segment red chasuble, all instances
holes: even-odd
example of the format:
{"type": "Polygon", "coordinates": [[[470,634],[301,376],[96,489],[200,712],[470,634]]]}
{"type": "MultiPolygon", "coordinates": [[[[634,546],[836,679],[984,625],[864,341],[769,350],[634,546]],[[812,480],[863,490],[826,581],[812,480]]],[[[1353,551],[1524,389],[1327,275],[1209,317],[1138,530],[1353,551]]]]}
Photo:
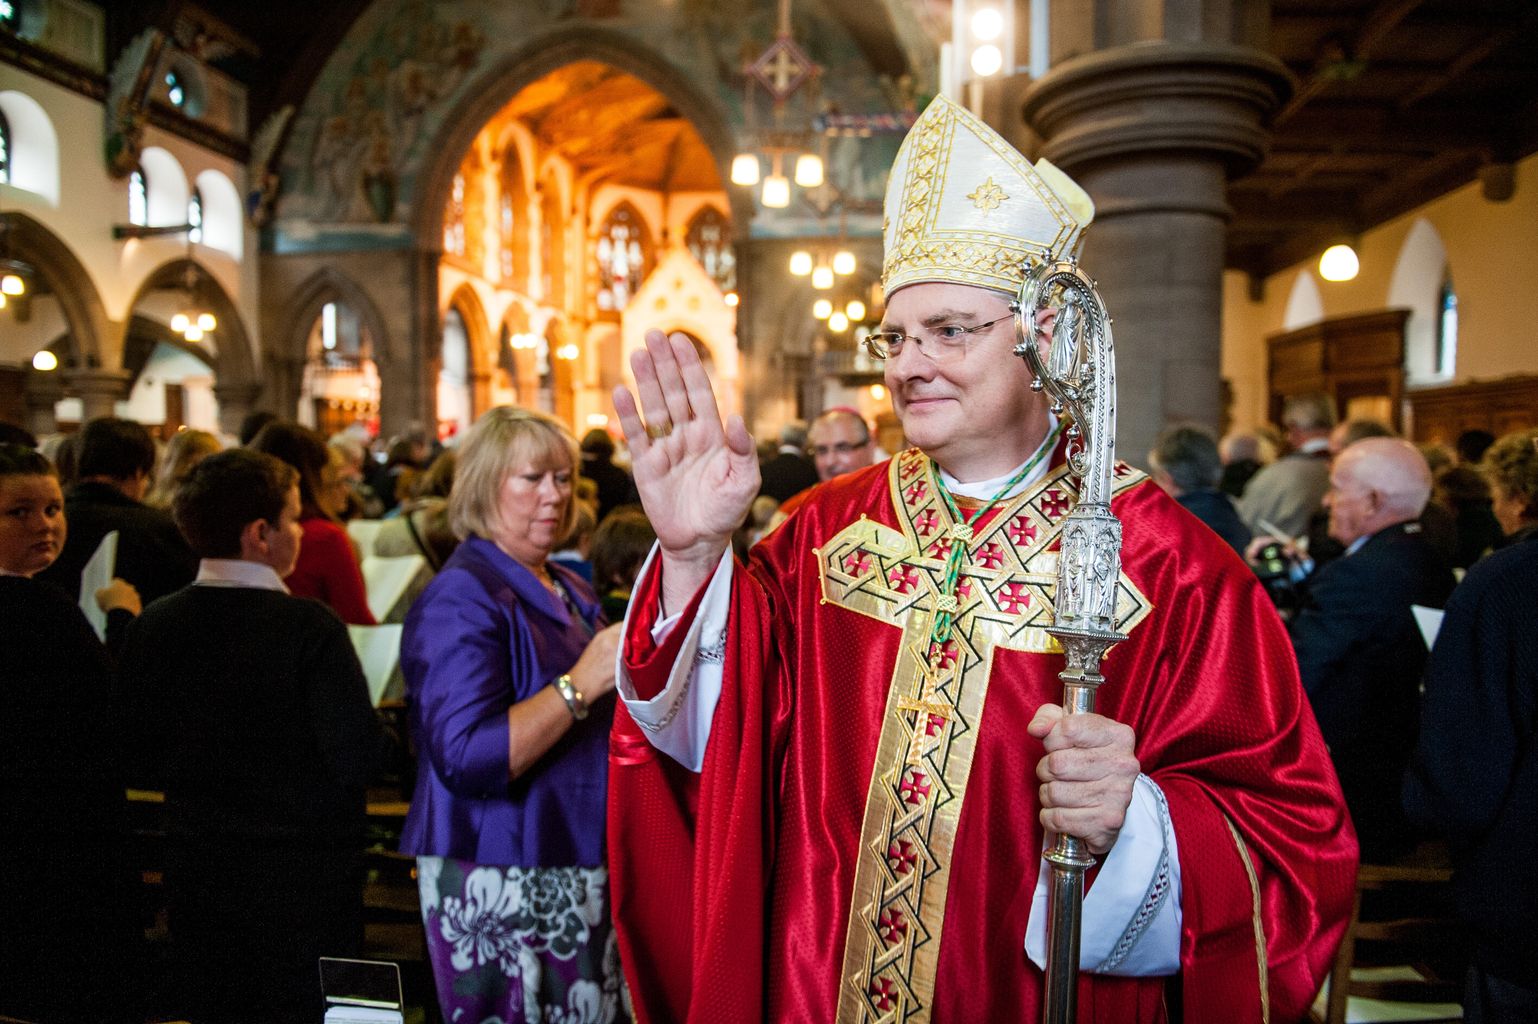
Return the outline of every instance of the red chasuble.
{"type": "MultiPolygon", "coordinates": [[[[953,541],[928,458],[916,451],[822,485],[738,567],[732,588],[724,683],[700,775],[657,753],[621,707],[611,740],[609,827],[612,898],[627,976],[643,1022],[990,1022],[1040,1019],[1044,977],[1022,949],[1043,843],[1035,768],[1044,750],[1024,729],[1040,704],[1060,701],[1062,657],[1048,635],[1060,524],[1076,497],[1060,451],[1047,477],[975,524],[971,540],[953,541]],[[945,650],[930,650],[930,625],[950,543],[967,543],[956,624],[945,650]]],[[[1144,478],[1123,465],[1112,507],[1125,526],[1118,618],[1129,638],[1107,656],[1097,710],[1134,727],[1139,763],[1165,793],[1177,837],[1183,890],[1180,976],[1170,979],[1080,975],[1080,1020],[1120,1024],[1171,1019],[1228,1024],[1301,1019],[1340,939],[1348,913],[1358,849],[1337,782],[1298,680],[1293,655],[1279,620],[1250,570],[1207,528],[1144,478]]],[[[650,639],[659,585],[654,571],[636,598],[624,659],[642,698],[660,693],[694,607],[659,649],[650,639]]]]}

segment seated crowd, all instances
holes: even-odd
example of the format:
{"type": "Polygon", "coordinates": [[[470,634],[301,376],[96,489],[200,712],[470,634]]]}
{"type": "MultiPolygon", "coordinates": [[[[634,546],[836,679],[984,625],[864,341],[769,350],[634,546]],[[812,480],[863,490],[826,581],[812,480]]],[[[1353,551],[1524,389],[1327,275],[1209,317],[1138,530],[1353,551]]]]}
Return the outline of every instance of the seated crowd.
{"type": "MultiPolygon", "coordinates": [[[[413,429],[372,455],[362,437],[323,434],[267,414],[250,419],[234,447],[203,431],[182,430],[158,449],[143,425],[115,418],[93,420],[52,447],[0,442],[0,630],[8,668],[0,688],[0,912],[9,936],[0,964],[0,1016],[30,1021],[316,1021],[322,1011],[315,959],[365,954],[362,893],[367,791],[395,763],[413,790],[399,849],[415,857],[426,948],[444,1019],[627,1019],[604,867],[604,786],[619,622],[655,537],[610,434],[596,428],[579,441],[550,416],[507,407],[491,410],[448,451],[413,429]],[[400,666],[407,737],[398,736],[375,708],[349,627],[374,627],[362,557],[421,558],[425,578],[403,599],[400,666]],[[162,919],[149,921],[124,793],[163,802],[162,919]],[[349,520],[381,517],[377,531],[351,533],[349,520]]],[[[1538,989],[1524,943],[1538,916],[1529,863],[1537,856],[1532,715],[1538,634],[1517,618],[1538,605],[1538,431],[1460,437],[1456,452],[1408,443],[1383,423],[1337,419],[1327,397],[1307,394],[1285,403],[1282,436],[1259,431],[1218,440],[1198,427],[1173,425],[1147,455],[1153,479],[1259,573],[1288,627],[1304,688],[1342,783],[1367,863],[1406,859],[1427,839],[1450,840],[1460,907],[1472,926],[1469,1019],[1500,1019],[1504,987],[1538,989]],[[1426,624],[1446,606],[1434,643],[1426,624]]],[[[843,407],[786,427],[761,455],[763,491],[738,536],[740,552],[777,526],[821,480],[868,469],[885,457],[859,412],[843,407]]]]}

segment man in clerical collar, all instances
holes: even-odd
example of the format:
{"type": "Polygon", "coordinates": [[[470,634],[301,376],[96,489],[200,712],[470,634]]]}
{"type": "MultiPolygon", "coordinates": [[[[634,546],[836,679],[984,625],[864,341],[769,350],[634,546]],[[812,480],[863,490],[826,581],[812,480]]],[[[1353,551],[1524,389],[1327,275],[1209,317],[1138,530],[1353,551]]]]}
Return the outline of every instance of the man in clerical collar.
{"type": "Polygon", "coordinates": [[[709,380],[689,340],[653,331],[631,361],[637,392],[615,391],[641,497],[659,538],[631,602],[618,674],[622,702],[611,743],[609,864],[622,961],[643,1019],[705,1021],[1026,1020],[1041,1015],[1046,888],[1041,851],[1056,830],[1082,837],[1102,862],[1084,905],[1081,1021],[1157,1020],[1175,995],[1188,1022],[1299,1019],[1317,991],[1348,917],[1356,854],[1354,835],[1275,612],[1250,572],[1202,524],[1129,466],[1117,469],[1112,507],[1125,527],[1116,621],[1128,638],[1107,658],[1098,714],[1062,716],[1061,652],[1050,635],[1059,544],[1078,486],[1066,464],[1065,433],[1018,357],[1012,300],[1033,267],[1075,255],[1094,210],[1086,193],[1045,160],[1033,165],[969,113],[941,96],[915,122],[892,168],[886,204],[885,319],[870,341],[912,448],[886,462],[825,481],[740,564],[728,545],[759,487],[753,441],[740,417],[720,418],[709,380]]]}

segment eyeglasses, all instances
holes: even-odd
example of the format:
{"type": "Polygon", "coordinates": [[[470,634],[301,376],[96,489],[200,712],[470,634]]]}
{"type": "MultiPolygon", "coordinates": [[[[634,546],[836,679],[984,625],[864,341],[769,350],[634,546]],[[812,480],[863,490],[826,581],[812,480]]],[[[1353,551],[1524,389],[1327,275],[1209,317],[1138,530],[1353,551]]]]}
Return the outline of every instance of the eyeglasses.
{"type": "Polygon", "coordinates": [[[823,457],[836,454],[841,456],[852,454],[864,448],[871,442],[868,437],[860,442],[840,442],[829,445],[811,446],[807,448],[808,455],[814,458],[823,457]]]}
{"type": "Polygon", "coordinates": [[[871,357],[881,360],[898,357],[906,343],[911,340],[919,350],[936,363],[952,361],[964,354],[968,336],[985,330],[1014,317],[1012,313],[988,322],[965,328],[958,324],[948,324],[922,329],[918,335],[907,335],[894,331],[873,332],[865,339],[865,346],[871,357]]]}

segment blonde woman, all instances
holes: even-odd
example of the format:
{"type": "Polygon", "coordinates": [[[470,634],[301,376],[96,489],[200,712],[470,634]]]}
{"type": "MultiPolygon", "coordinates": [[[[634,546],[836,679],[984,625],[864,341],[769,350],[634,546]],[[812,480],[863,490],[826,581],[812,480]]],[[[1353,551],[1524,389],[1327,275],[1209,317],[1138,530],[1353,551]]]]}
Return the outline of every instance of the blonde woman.
{"type": "Polygon", "coordinates": [[[152,507],[169,510],[177,487],[203,459],[222,450],[223,445],[217,436],[209,432],[197,429],[185,428],[176,433],[164,446],[159,456],[154,483],[145,501],[152,507]]]}
{"type": "Polygon", "coordinates": [[[446,1020],[522,1022],[575,1019],[601,1024],[624,1019],[616,940],[611,927],[604,853],[607,756],[618,627],[605,628],[599,604],[587,582],[549,557],[574,524],[573,482],[578,464],[577,443],[563,425],[541,413],[501,406],[484,413],[461,445],[449,508],[451,525],[462,542],[407,615],[401,657],[419,766],[401,849],[418,857],[423,917],[439,1000],[446,1020]]]}

